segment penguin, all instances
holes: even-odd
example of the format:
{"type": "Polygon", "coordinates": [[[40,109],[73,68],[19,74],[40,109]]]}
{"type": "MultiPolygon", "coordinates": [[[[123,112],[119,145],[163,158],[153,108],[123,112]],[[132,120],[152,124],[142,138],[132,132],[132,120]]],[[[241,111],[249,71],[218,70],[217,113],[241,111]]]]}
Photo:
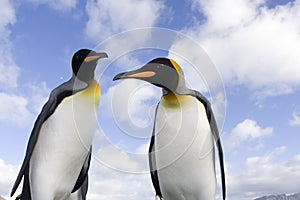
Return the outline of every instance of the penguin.
{"type": "Polygon", "coordinates": [[[225,176],[223,152],[217,125],[210,102],[199,92],[188,88],[185,83],[183,71],[180,67],[173,59],[165,58],[156,58],[137,70],[121,73],[115,76],[112,80],[129,79],[133,78],[145,81],[162,88],[162,97],[156,108],[152,135],[148,155],[151,178],[156,194],[156,199],[173,200],[214,200],[216,193],[216,183],[215,160],[214,141],[217,147],[220,167],[223,200],[226,198],[226,191],[225,176]]]}
{"type": "Polygon", "coordinates": [[[94,78],[94,72],[99,59],[108,57],[106,53],[98,53],[92,50],[86,49],[79,49],[73,56],[71,60],[72,70],[72,77],[67,81],[58,86],[50,93],[48,101],[44,105],[35,122],[29,139],[24,159],[18,175],[11,192],[11,198],[17,189],[23,178],[23,184],[22,193],[16,198],[23,200],[57,200],[76,199],[70,195],[75,192],[80,194],[79,200],[85,200],[88,187],[88,172],[90,164],[92,147],[92,141],[96,127],[97,121],[97,110],[100,98],[100,87],[98,83],[94,78]]]}

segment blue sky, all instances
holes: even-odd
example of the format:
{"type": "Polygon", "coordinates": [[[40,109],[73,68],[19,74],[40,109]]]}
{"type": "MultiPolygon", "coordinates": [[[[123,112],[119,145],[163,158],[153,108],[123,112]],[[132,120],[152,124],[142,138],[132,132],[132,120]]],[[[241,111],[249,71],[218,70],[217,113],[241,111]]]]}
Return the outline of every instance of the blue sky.
{"type": "Polygon", "coordinates": [[[111,59],[99,61],[97,73],[102,92],[99,110],[99,129],[96,134],[94,144],[94,158],[92,163],[89,199],[153,199],[153,191],[147,169],[146,153],[153,122],[153,110],[159,99],[160,90],[147,84],[135,81],[111,82],[112,78],[116,73],[137,67],[157,56],[168,56],[176,59],[183,69],[191,86],[202,92],[212,100],[221,130],[225,153],[228,190],[228,198],[234,200],[249,199],[273,193],[290,193],[299,192],[300,178],[300,155],[298,142],[300,138],[300,61],[299,57],[300,47],[300,1],[274,0],[214,0],[210,1],[200,0],[173,1],[169,0],[126,0],[118,1],[96,0],[81,1],[75,0],[36,0],[16,1],[0,0],[0,160],[0,195],[7,197],[23,159],[25,147],[34,121],[50,91],[59,84],[69,79],[71,74],[70,61],[72,54],[80,48],[90,48],[98,50],[106,50],[111,59]],[[163,48],[135,49],[152,46],[151,40],[160,31],[168,33],[162,38],[155,37],[155,41],[164,42],[171,38],[182,34],[182,40],[171,41],[163,48]],[[192,46],[184,46],[184,39],[191,39],[202,49],[192,46]],[[192,67],[188,62],[202,70],[199,74],[193,75],[192,67]],[[210,78],[211,70],[205,71],[209,67],[219,72],[210,78]],[[132,31],[138,27],[142,34],[132,31]],[[158,27],[167,29],[152,29],[148,27],[158,27]],[[196,56],[203,55],[199,61],[196,56]],[[169,49],[176,54],[169,53],[169,49]]]}

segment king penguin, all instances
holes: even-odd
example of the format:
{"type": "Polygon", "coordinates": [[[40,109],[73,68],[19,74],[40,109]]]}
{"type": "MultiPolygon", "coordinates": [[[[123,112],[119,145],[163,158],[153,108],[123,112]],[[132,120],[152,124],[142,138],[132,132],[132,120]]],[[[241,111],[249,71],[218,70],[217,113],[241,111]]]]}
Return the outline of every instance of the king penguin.
{"type": "Polygon", "coordinates": [[[98,83],[94,78],[94,72],[99,59],[108,57],[106,53],[100,53],[87,49],[81,49],[73,55],[71,62],[73,73],[71,79],[55,88],[51,93],[48,100],[43,107],[34,124],[28,143],[24,160],[14,185],[11,192],[11,196],[13,196],[23,178],[23,184],[22,193],[16,198],[23,200],[67,200],[72,199],[85,200],[88,187],[88,173],[91,157],[91,151],[92,141],[96,127],[97,121],[97,110],[100,98],[100,87],[98,83]],[[75,195],[70,193],[78,193],[75,195]]]}
{"type": "Polygon", "coordinates": [[[225,175],[222,146],[215,118],[210,103],[202,94],[197,91],[189,89],[186,86],[182,70],[179,66],[173,59],[163,58],[156,58],[151,61],[139,69],[119,74],[115,76],[113,80],[133,78],[143,80],[162,88],[163,95],[156,109],[153,130],[149,150],[149,158],[150,172],[153,185],[156,192],[156,199],[173,200],[214,200],[216,193],[216,175],[215,168],[214,139],[217,145],[222,184],[222,195],[224,200],[226,198],[225,175]]]}

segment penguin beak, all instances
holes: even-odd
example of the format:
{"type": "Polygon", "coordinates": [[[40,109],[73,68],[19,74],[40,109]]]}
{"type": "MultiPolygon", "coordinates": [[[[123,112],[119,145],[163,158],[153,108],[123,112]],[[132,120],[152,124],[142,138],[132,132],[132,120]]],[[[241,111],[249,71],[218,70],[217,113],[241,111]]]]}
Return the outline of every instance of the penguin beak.
{"type": "Polygon", "coordinates": [[[121,73],[116,75],[113,79],[113,81],[121,79],[134,78],[138,79],[142,79],[152,77],[156,75],[156,73],[152,71],[148,70],[147,71],[143,71],[141,70],[142,68],[137,70],[121,73]]]}
{"type": "Polygon", "coordinates": [[[104,52],[100,53],[93,54],[89,56],[84,59],[85,62],[89,62],[96,61],[102,58],[108,58],[108,55],[104,52]]]}

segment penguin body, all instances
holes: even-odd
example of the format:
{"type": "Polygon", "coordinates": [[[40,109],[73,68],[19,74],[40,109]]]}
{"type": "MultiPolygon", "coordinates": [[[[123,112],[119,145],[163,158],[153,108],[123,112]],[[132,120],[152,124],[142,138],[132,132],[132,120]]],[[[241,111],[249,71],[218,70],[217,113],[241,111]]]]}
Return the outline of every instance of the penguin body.
{"type": "Polygon", "coordinates": [[[155,138],[155,148],[156,166],[158,173],[160,188],[165,199],[180,200],[189,200],[214,199],[216,186],[216,178],[214,162],[214,145],[209,123],[207,119],[204,106],[194,97],[186,95],[177,103],[173,103],[165,100],[164,96],[158,106],[155,122],[155,128],[154,132],[155,138]]]}
{"type": "Polygon", "coordinates": [[[94,79],[94,71],[97,64],[97,60],[103,57],[107,57],[106,53],[98,53],[86,49],[82,49],[75,53],[72,59],[73,76],[70,80],[57,87],[52,91],[48,100],[44,106],[35,123],[32,131],[29,140],[24,160],[16,181],[11,192],[11,196],[14,194],[21,180],[24,177],[23,187],[21,197],[22,200],[36,200],[41,199],[45,200],[62,199],[71,199],[71,193],[77,191],[81,193],[82,199],[85,199],[88,179],[88,172],[91,155],[91,144],[96,127],[97,111],[100,95],[100,89],[99,85],[94,79]]]}
{"type": "Polygon", "coordinates": [[[153,131],[150,143],[149,152],[149,163],[152,182],[155,190],[157,199],[172,200],[214,200],[216,191],[215,155],[214,154],[214,139],[217,147],[220,164],[220,169],[222,182],[223,200],[226,196],[225,177],[223,155],[223,151],[217,126],[211,106],[208,100],[201,94],[197,91],[188,89],[185,84],[183,72],[179,66],[174,60],[165,58],[158,58],[151,61],[139,69],[133,71],[117,74],[113,80],[132,78],[143,80],[162,88],[163,95],[156,109],[153,131]]]}
{"type": "Polygon", "coordinates": [[[99,100],[99,87],[95,80],[88,88],[64,99],[57,107],[55,112],[43,123],[39,134],[39,138],[31,157],[30,168],[29,172],[30,176],[31,189],[33,194],[31,199],[66,199],[69,194],[64,192],[73,190],[74,184],[65,184],[68,183],[75,183],[86,158],[89,152],[96,126],[97,121],[95,112],[98,106],[99,100]]]}

